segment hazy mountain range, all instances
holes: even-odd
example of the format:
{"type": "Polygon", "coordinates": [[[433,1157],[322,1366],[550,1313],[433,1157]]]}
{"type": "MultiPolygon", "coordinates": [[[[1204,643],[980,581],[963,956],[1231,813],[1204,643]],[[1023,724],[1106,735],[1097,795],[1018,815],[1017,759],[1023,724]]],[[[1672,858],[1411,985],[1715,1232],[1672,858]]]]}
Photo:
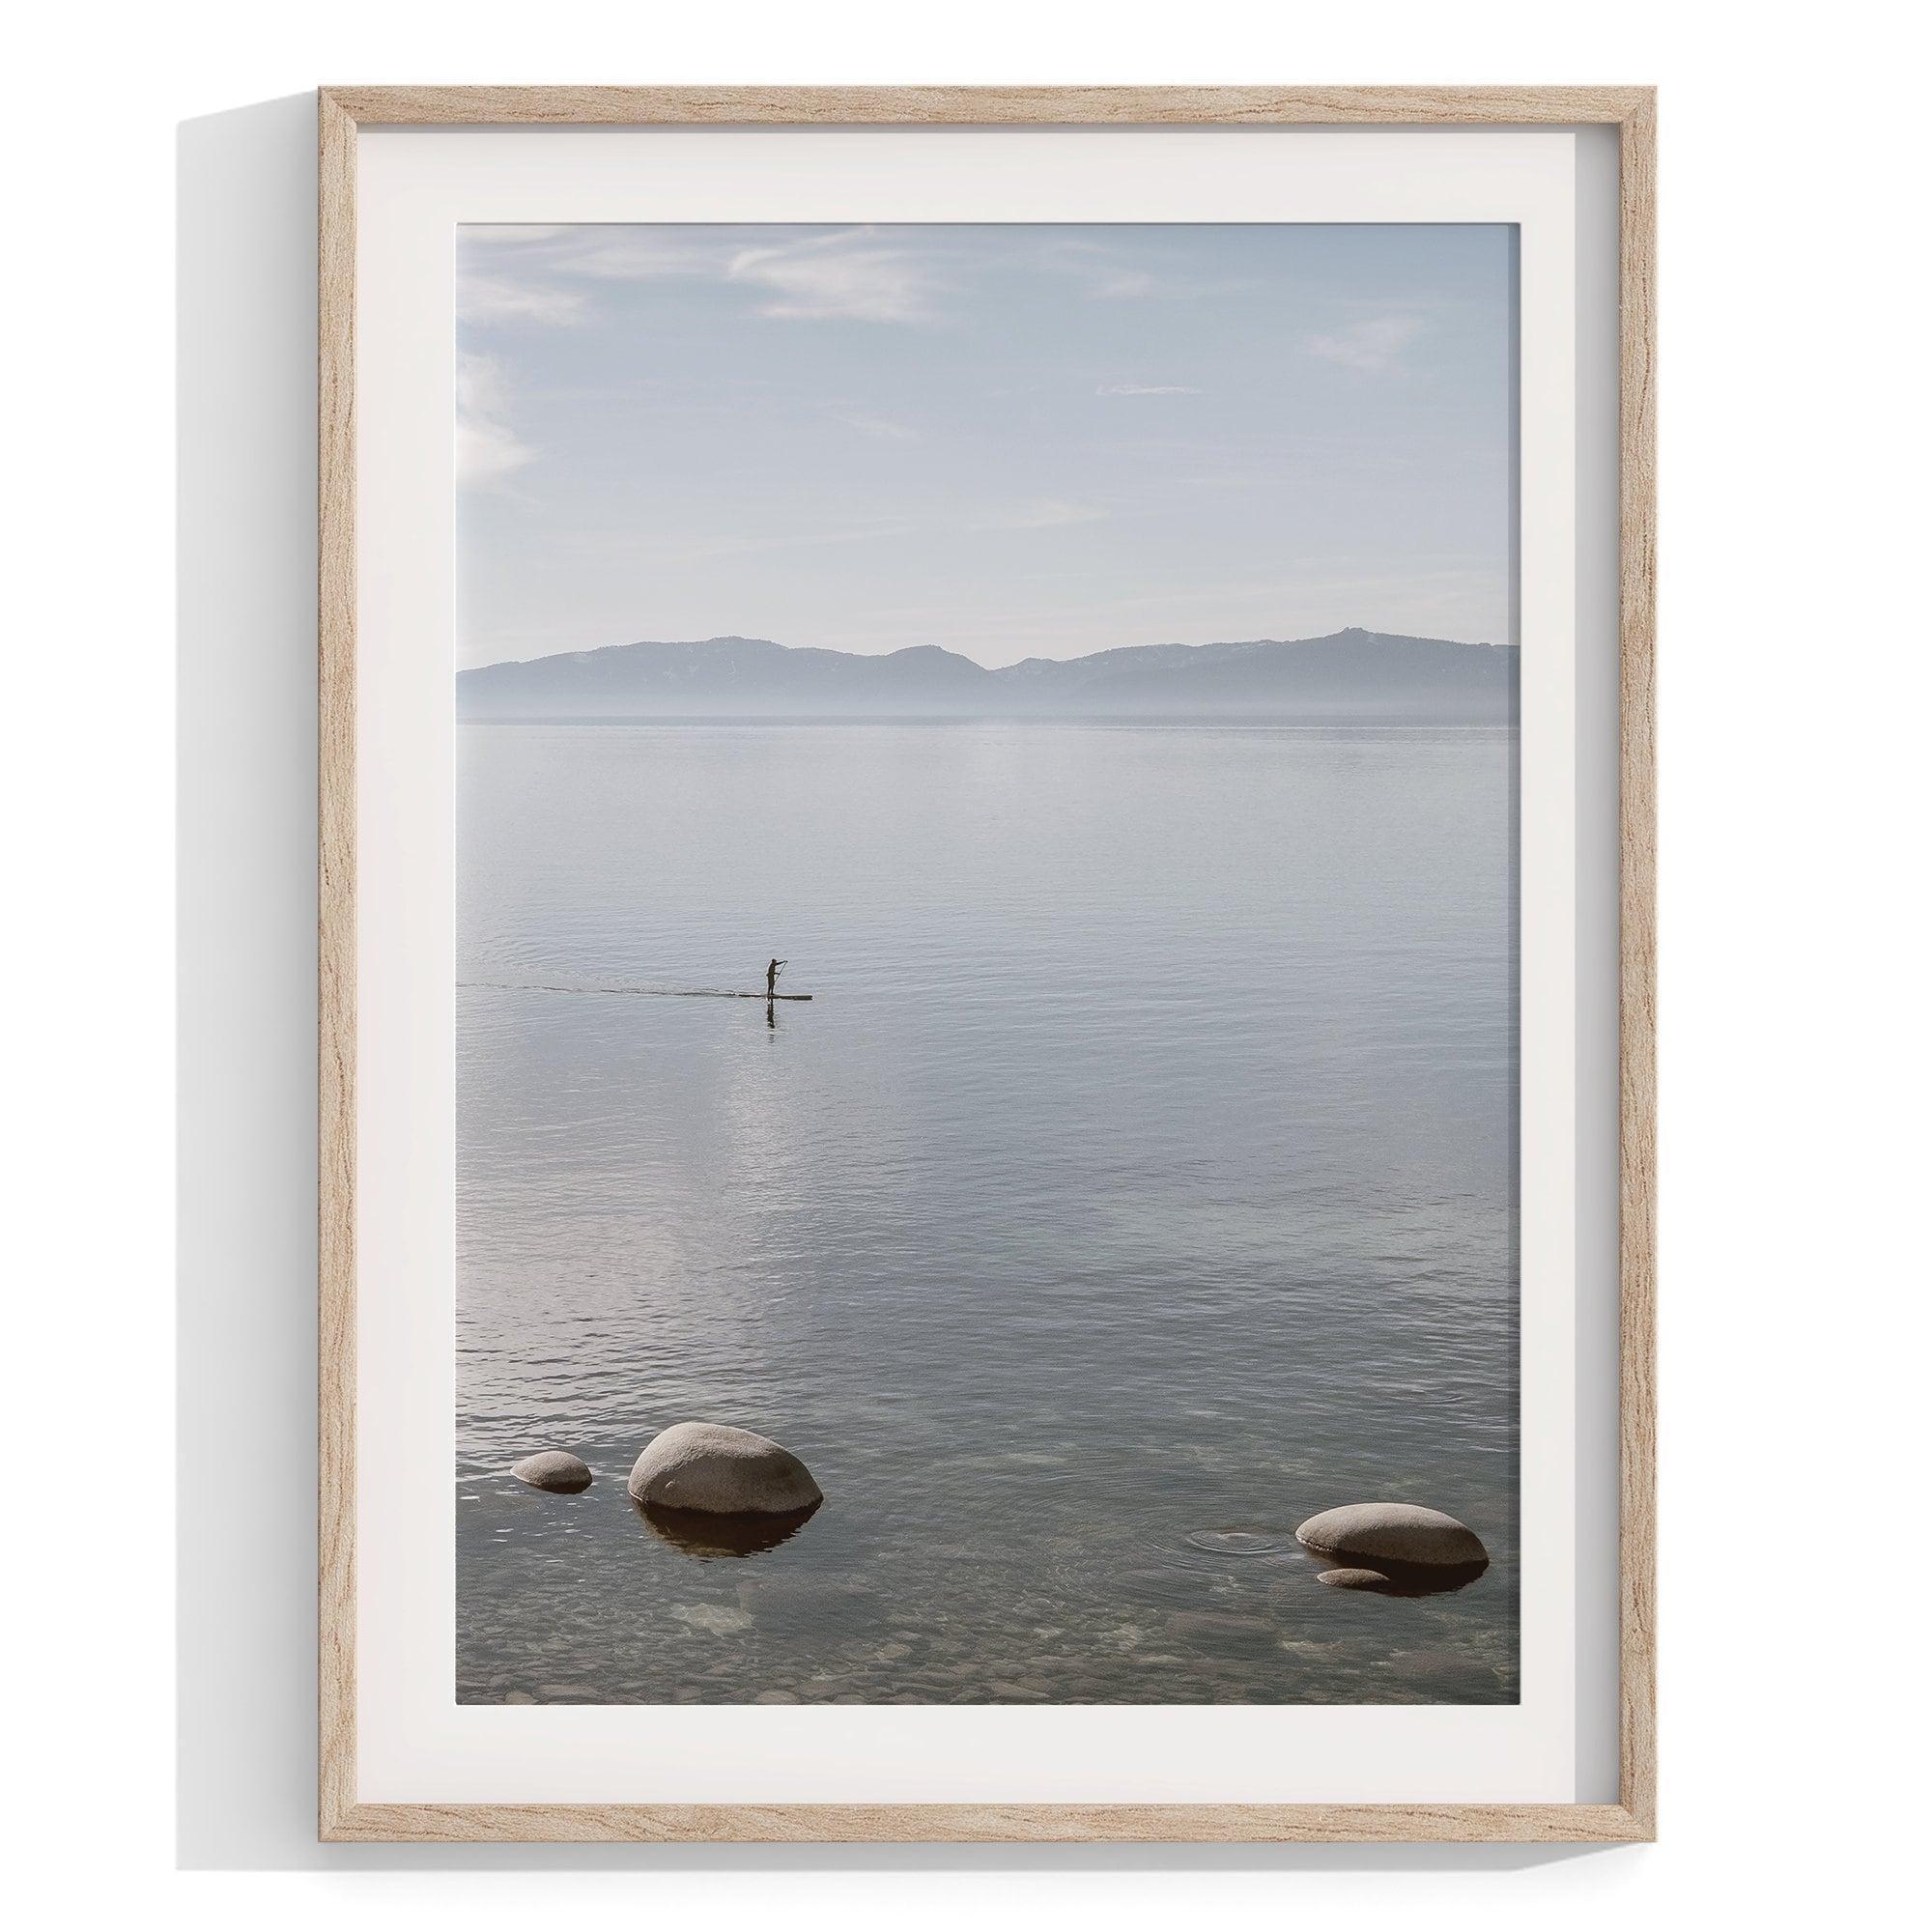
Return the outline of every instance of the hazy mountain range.
{"type": "Polygon", "coordinates": [[[682,642],[639,642],[465,669],[456,676],[459,716],[475,719],[521,720],[885,718],[1251,719],[1318,723],[1506,724],[1515,717],[1518,649],[1349,630],[1315,639],[1128,647],[1063,661],[1035,658],[991,671],[964,656],[925,644],[873,657],[735,637],[682,642]]]}

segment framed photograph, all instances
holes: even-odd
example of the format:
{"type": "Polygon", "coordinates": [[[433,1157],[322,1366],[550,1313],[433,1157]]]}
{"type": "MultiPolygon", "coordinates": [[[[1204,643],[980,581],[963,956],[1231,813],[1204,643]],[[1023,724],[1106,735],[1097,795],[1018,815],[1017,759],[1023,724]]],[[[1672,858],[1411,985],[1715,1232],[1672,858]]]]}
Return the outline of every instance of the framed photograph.
{"type": "Polygon", "coordinates": [[[1631,1840],[1653,1836],[1653,94],[1648,90],[328,88],[321,93],[321,1834],[334,1840],[1631,1840]]]}

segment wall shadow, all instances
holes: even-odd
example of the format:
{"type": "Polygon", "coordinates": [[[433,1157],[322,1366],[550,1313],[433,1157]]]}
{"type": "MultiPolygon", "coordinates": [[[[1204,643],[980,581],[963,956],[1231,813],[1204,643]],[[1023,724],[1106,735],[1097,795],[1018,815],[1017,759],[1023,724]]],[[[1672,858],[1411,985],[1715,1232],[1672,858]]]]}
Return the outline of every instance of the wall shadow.
{"type": "Polygon", "coordinates": [[[185,1868],[290,1868],[324,1863],[315,1845],[315,192],[314,99],[306,96],[262,102],[182,124],[177,135],[178,598],[177,1861],[185,1868]]]}

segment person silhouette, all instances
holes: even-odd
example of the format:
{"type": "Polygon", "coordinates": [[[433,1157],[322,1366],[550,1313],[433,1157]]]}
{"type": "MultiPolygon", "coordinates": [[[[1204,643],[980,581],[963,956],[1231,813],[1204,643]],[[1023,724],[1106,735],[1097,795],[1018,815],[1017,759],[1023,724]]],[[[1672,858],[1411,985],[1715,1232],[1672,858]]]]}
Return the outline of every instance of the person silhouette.
{"type": "Polygon", "coordinates": [[[770,960],[767,970],[767,993],[768,1001],[774,996],[777,978],[787,961],[774,957],[770,960]]]}

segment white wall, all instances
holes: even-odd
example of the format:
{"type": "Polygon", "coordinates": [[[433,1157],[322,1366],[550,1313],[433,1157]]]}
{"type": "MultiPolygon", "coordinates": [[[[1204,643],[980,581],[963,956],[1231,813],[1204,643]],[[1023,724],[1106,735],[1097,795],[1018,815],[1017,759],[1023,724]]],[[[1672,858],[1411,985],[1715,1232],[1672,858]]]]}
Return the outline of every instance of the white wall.
{"type": "Polygon", "coordinates": [[[5,951],[15,1167],[10,1415],[14,1478],[8,1605],[11,1756],[26,1790],[15,1870],[46,1889],[44,1918],[146,1911],[201,1924],[720,1912],[792,1920],[1108,1917],[1126,1925],[1215,1911],[1623,1925],[1635,1914],[1782,1923],[1865,1905],[1901,1878],[1921,1783],[1926,589],[1924,211],[1907,203],[1913,72],[1890,9],[741,4],[674,14],[585,0],[571,8],[201,5],[37,15],[15,45],[8,125],[9,754],[0,770],[28,899],[5,951]],[[1658,80],[1663,87],[1663,1842],[1615,1853],[951,1851],[465,1853],[315,1846],[311,1834],[310,109],[318,80],[1658,80]],[[180,706],[183,1589],[178,1840],[170,1462],[170,718],[180,706]],[[168,659],[174,371],[169,332],[178,163],[183,200],[181,591],[187,620],[179,683],[168,659]]]}

